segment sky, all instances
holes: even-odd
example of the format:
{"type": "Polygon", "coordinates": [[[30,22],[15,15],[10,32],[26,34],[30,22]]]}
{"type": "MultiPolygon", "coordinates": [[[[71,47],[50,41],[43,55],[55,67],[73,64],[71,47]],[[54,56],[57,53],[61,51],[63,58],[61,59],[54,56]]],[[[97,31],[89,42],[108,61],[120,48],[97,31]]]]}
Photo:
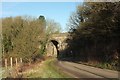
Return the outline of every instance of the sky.
{"type": "Polygon", "coordinates": [[[74,12],[76,11],[76,6],[82,3],[80,2],[2,2],[2,18],[7,17],[13,16],[11,17],[20,16],[32,16],[36,18],[37,18],[41,15],[42,15],[47,19],[52,19],[57,22],[60,23],[62,30],[62,32],[66,32],[68,29],[66,25],[68,23],[70,15],[74,12]]]}

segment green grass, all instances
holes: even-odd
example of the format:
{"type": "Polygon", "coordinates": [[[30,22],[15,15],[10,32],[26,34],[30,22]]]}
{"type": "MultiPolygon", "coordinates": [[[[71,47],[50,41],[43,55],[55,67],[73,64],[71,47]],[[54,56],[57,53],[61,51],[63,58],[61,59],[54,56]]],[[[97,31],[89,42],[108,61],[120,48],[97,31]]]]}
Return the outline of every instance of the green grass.
{"type": "Polygon", "coordinates": [[[35,65],[37,66],[32,69],[28,71],[24,74],[24,77],[31,78],[67,78],[68,76],[62,72],[61,72],[59,68],[54,65],[55,59],[48,59],[42,63],[38,65],[35,65]]]}

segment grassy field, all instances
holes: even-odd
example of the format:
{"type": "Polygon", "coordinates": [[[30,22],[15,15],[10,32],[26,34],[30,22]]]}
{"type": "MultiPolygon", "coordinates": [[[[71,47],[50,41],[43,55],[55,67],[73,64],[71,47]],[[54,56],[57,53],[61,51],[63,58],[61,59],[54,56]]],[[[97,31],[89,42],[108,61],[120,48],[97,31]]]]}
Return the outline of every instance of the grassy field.
{"type": "Polygon", "coordinates": [[[53,59],[48,59],[40,63],[36,64],[34,68],[28,70],[23,73],[24,76],[22,77],[29,78],[68,78],[68,76],[59,70],[59,68],[55,66],[54,65],[55,58],[51,58],[53,59]]]}

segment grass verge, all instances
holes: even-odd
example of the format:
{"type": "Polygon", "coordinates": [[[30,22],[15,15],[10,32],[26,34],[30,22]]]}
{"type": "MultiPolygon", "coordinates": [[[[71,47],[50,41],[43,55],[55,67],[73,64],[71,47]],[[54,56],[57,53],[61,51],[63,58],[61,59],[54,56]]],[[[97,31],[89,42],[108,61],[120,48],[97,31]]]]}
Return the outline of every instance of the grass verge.
{"type": "Polygon", "coordinates": [[[24,72],[23,74],[25,78],[67,78],[68,76],[62,72],[60,70],[57,66],[54,65],[55,59],[56,58],[50,58],[46,60],[41,63],[35,65],[35,67],[24,72]]]}

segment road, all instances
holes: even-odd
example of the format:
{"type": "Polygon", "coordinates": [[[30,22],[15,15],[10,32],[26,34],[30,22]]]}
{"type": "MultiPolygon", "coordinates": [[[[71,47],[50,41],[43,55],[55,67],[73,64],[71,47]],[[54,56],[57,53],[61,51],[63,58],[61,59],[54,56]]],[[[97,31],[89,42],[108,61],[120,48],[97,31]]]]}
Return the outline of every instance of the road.
{"type": "Polygon", "coordinates": [[[118,74],[120,74],[120,73],[119,73],[116,71],[104,69],[97,68],[93,67],[80,64],[72,62],[62,61],[56,61],[55,64],[57,66],[63,71],[65,72],[63,73],[66,73],[72,77],[75,78],[105,78],[103,79],[110,78],[118,78],[119,77],[118,74]]]}

